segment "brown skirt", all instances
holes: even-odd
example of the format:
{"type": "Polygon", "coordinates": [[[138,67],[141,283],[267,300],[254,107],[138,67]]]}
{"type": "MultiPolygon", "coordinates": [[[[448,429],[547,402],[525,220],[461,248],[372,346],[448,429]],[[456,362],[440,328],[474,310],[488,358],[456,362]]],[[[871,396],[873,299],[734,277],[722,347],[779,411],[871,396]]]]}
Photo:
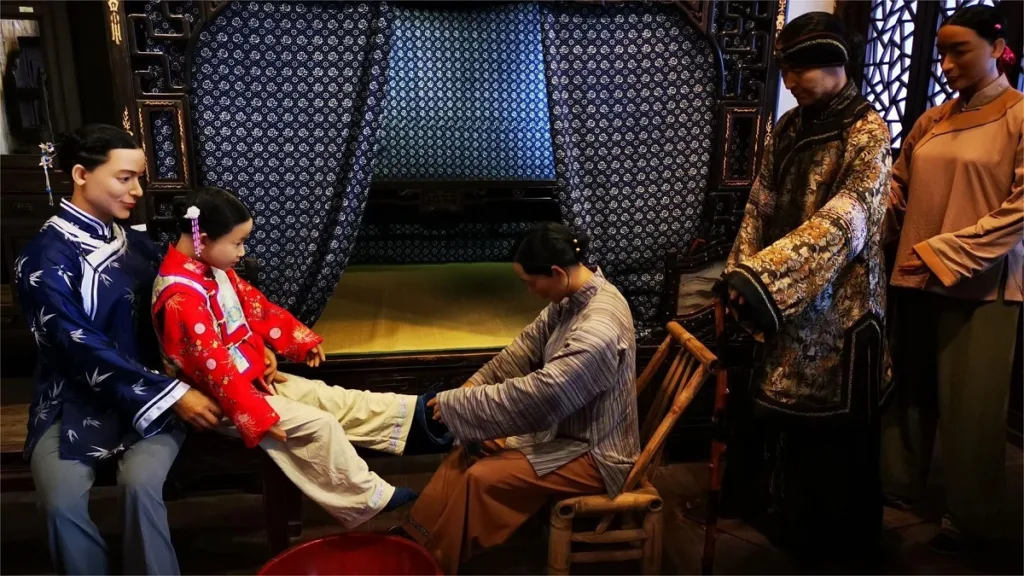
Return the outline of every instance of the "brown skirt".
{"type": "Polygon", "coordinates": [[[474,547],[485,548],[501,544],[519,527],[544,506],[551,498],[600,493],[605,491],[603,478],[589,454],[576,459],[557,470],[539,477],[525,456],[517,450],[504,450],[477,460],[469,456],[461,447],[447,456],[406,517],[403,527],[410,535],[434,554],[446,574],[456,574],[460,563],[467,560],[474,547]]]}

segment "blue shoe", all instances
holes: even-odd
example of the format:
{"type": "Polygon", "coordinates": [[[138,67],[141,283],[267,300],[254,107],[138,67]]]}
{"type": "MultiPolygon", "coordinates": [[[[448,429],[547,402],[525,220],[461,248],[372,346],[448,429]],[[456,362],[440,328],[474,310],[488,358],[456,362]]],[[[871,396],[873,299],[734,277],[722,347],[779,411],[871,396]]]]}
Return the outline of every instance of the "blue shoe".
{"type": "Polygon", "coordinates": [[[409,540],[414,540],[412,536],[400,525],[394,525],[388,529],[387,534],[400,537],[409,540]]]}
{"type": "Polygon", "coordinates": [[[433,419],[433,408],[426,404],[436,396],[436,392],[431,391],[422,395],[417,398],[416,406],[414,416],[414,421],[426,438],[435,445],[440,446],[450,446],[454,441],[454,437],[446,425],[433,419]]]}
{"type": "Polygon", "coordinates": [[[396,487],[395,492],[383,510],[385,512],[390,511],[412,502],[418,498],[418,494],[410,489],[403,487],[396,487]]]}
{"type": "Polygon", "coordinates": [[[959,554],[963,548],[963,540],[960,532],[953,522],[952,518],[948,513],[942,517],[940,531],[928,541],[928,547],[934,552],[938,554],[950,556],[959,554]]]}

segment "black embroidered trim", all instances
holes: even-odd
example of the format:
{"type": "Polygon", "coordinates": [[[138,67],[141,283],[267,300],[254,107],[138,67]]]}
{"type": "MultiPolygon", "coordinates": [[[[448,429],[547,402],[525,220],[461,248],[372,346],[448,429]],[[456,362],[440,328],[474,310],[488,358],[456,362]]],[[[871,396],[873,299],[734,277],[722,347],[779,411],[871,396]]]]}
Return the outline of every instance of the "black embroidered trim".
{"type": "Polygon", "coordinates": [[[755,270],[742,263],[736,265],[734,270],[727,275],[726,282],[741,293],[747,301],[747,305],[755,317],[760,328],[770,333],[777,333],[782,321],[782,314],[769,290],[755,270]]]}
{"type": "Polygon", "coordinates": [[[839,405],[832,407],[799,407],[778,402],[765,396],[759,389],[755,392],[754,401],[759,407],[772,412],[804,417],[845,419],[855,418],[867,421],[878,416],[876,412],[881,405],[881,386],[882,382],[884,334],[881,320],[875,314],[866,314],[845,332],[843,351],[841,361],[841,395],[839,405]],[[860,386],[852,386],[859,377],[866,382],[860,386]]]}
{"type": "Polygon", "coordinates": [[[405,519],[409,525],[416,529],[424,538],[429,539],[430,537],[430,532],[413,518],[410,514],[406,514],[405,519]]]}
{"type": "Polygon", "coordinates": [[[873,109],[870,103],[860,94],[855,85],[851,81],[816,118],[810,116],[814,111],[809,108],[800,108],[791,115],[789,122],[800,120],[796,132],[789,144],[788,151],[785,143],[775,149],[774,158],[774,183],[777,190],[781,185],[781,180],[796,153],[811,146],[818,146],[841,139],[842,134],[873,109]]]}

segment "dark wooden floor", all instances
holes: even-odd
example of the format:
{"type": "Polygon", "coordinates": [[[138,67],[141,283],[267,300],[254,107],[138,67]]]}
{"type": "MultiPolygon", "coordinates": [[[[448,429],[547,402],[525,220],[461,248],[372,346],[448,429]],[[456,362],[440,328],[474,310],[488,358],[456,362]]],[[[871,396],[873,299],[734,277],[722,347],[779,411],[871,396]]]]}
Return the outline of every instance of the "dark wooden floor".
{"type": "MultiPolygon", "coordinates": [[[[168,506],[173,535],[183,571],[192,574],[251,574],[267,559],[263,543],[261,503],[259,495],[223,494],[170,502],[168,506]]],[[[1008,474],[1006,527],[1011,540],[1002,550],[982,557],[943,557],[930,552],[926,543],[938,528],[933,520],[887,509],[885,519],[886,573],[902,574],[1024,574],[1021,558],[1022,494],[1022,452],[1009,446],[1007,453],[1008,474]]],[[[660,470],[655,480],[667,503],[664,572],[675,574],[698,574],[703,527],[686,517],[687,505],[702,495],[705,484],[706,466],[698,464],[671,464],[660,470]]],[[[0,511],[0,574],[37,574],[51,570],[46,549],[45,526],[35,507],[32,493],[4,494],[0,511]]],[[[718,545],[716,572],[723,574],[784,574],[797,572],[794,566],[759,533],[737,521],[725,521],[718,545]]],[[[546,543],[538,530],[521,531],[508,544],[480,555],[466,567],[465,573],[488,574],[536,574],[545,572],[546,543]]],[[[391,482],[419,488],[429,479],[429,469],[437,464],[433,456],[404,459],[376,459],[370,464],[391,482]]],[[[92,502],[93,516],[113,547],[117,545],[117,509],[115,495],[110,489],[96,489],[92,502]]],[[[307,526],[303,539],[326,535],[338,531],[327,516],[313,504],[306,501],[304,516],[307,526]]],[[[584,568],[580,573],[635,574],[639,566],[620,564],[584,568]]],[[[384,530],[394,524],[401,510],[373,520],[365,529],[384,530]]]]}

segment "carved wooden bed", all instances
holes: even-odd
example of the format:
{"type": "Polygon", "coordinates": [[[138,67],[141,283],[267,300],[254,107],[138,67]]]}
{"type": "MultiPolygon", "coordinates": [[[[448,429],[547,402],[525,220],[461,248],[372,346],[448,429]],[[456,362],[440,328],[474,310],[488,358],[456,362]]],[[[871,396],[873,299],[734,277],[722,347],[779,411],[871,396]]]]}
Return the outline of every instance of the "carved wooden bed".
{"type": "MultiPolygon", "coordinates": [[[[508,264],[476,263],[436,266],[372,266],[349,266],[316,330],[327,336],[328,360],[312,376],[346,387],[414,394],[461,385],[474,371],[500,350],[542,307],[520,289],[508,264]],[[448,284],[468,280],[479,288],[456,316],[444,307],[448,284]],[[422,288],[412,300],[402,288],[418,284],[422,288]]],[[[784,20],[786,1],[687,0],[667,3],[683,13],[691,26],[709,41],[715,60],[716,121],[699,241],[666,256],[665,280],[662,315],[664,323],[673,318],[714,349],[710,286],[738,228],[758,160],[773,121],[778,81],[771,57],[772,38],[784,20]]],[[[122,127],[138,138],[146,153],[148,172],[147,193],[132,223],[146,223],[154,235],[172,228],[165,207],[199,185],[190,92],[191,63],[201,30],[226,9],[229,1],[195,1],[198,16],[191,22],[171,11],[166,0],[155,7],[174,30],[155,29],[141,2],[107,1],[106,38],[122,127]],[[152,46],[183,53],[184,85],[172,86],[168,56],[152,46]],[[171,155],[156,145],[154,124],[159,117],[171,131],[171,155]],[[165,75],[162,92],[143,89],[155,76],[165,75]],[[158,163],[173,164],[175,177],[159,177],[158,163]]],[[[425,221],[559,220],[555,182],[466,182],[373,182],[364,218],[380,225],[386,238],[389,225],[425,221]]],[[[265,472],[268,511],[271,548],[279,549],[288,542],[287,524],[297,507],[297,495],[281,477],[265,472]]],[[[710,435],[711,397],[696,400],[669,444],[670,452],[706,451],[710,435]]],[[[202,478],[218,467],[208,448],[187,443],[175,478],[202,478]]],[[[655,334],[639,344],[637,366],[644,366],[664,334],[655,334]]],[[[745,356],[750,344],[736,333],[727,341],[745,356]]],[[[286,366],[286,370],[304,373],[304,367],[286,366]]],[[[31,353],[25,353],[25,369],[31,365],[31,353]]]]}
{"type": "MultiPolygon", "coordinates": [[[[331,356],[317,375],[329,381],[384,390],[414,392],[456,384],[499,349],[540,308],[497,288],[509,274],[494,266],[439,269],[429,266],[410,268],[349,267],[328,309],[315,326],[320,333],[327,331],[331,356]],[[398,325],[403,314],[390,303],[360,304],[375,271],[398,282],[428,283],[466,273],[478,279],[485,288],[478,305],[487,307],[487,291],[494,290],[493,304],[514,301],[513,312],[489,323],[500,327],[475,343],[468,334],[471,312],[463,325],[442,333],[455,338],[455,345],[415,346],[415,340],[442,342],[435,334],[408,334],[374,341],[373,332],[381,333],[387,326],[366,326],[366,316],[384,316],[382,323],[398,325]],[[379,348],[353,336],[349,345],[341,334],[348,320],[364,326],[359,332],[379,348]]],[[[700,271],[723,257],[735,233],[774,111],[777,78],[771,63],[771,38],[785,15],[785,2],[742,2],[691,0],[671,3],[684,13],[694,28],[710,39],[717,68],[717,118],[705,208],[701,219],[702,239],[694,246],[681,246],[667,260],[664,319],[678,318],[689,330],[706,338],[711,324],[707,299],[686,292],[700,283],[700,271]],[[679,306],[681,283],[687,308],[681,316],[679,306]]],[[[149,177],[144,207],[136,217],[156,232],[169,226],[161,207],[198,185],[190,99],[191,62],[201,30],[220,15],[230,2],[198,1],[198,18],[191,22],[170,10],[167,1],[157,5],[164,20],[175,24],[176,32],[157,31],[139,3],[109,1],[108,44],[123,127],[137,136],[146,150],[149,177]],[[154,140],[154,121],[158,117],[172,118],[172,158],[163,157],[154,140]],[[172,86],[168,55],[154,50],[153,45],[184,52],[183,86],[172,86]],[[156,168],[159,162],[174,162],[174,178],[160,178],[156,168]],[[157,73],[166,75],[163,92],[145,91],[157,73]]],[[[558,216],[554,182],[373,182],[364,219],[383,224],[432,221],[557,220],[558,216]]],[[[410,324],[437,323],[442,315],[412,313],[410,324]]],[[[425,296],[423,310],[441,305],[436,292],[425,296]]]]}
{"type": "MultiPolygon", "coordinates": [[[[469,265],[398,267],[349,266],[316,330],[326,336],[330,356],[312,376],[345,387],[415,394],[458,386],[509,342],[542,306],[519,289],[506,265],[476,263],[469,265]],[[397,286],[463,280],[468,276],[476,279],[475,301],[456,316],[444,308],[445,289],[421,291],[417,308],[397,286]]],[[[714,55],[717,113],[704,207],[700,223],[701,239],[666,256],[662,325],[673,318],[713,348],[713,316],[709,288],[737,230],[761,152],[773,121],[778,80],[771,56],[772,38],[785,19],[786,1],[690,0],[666,3],[683,13],[691,26],[708,40],[714,55]]],[[[162,206],[198,185],[189,67],[202,29],[224,12],[229,2],[198,1],[198,17],[191,23],[171,12],[166,1],[157,5],[164,20],[174,23],[175,32],[156,32],[141,3],[108,1],[108,47],[123,128],[137,135],[146,151],[150,177],[144,206],[136,217],[157,232],[168,225],[162,206]],[[168,56],[152,50],[153,44],[184,51],[184,85],[161,92],[144,91],[156,74],[166,75],[162,86],[171,86],[168,56]],[[153,138],[155,119],[162,115],[172,129],[175,145],[171,159],[159,157],[153,138]],[[158,179],[157,162],[174,162],[178,178],[158,179]]],[[[388,225],[415,222],[559,220],[555,182],[373,181],[364,217],[366,221],[380,224],[386,238],[388,225]]],[[[668,445],[669,453],[681,458],[706,453],[711,433],[712,397],[705,393],[681,421],[668,445]]],[[[750,358],[751,342],[738,332],[726,339],[735,350],[731,358],[750,358]]],[[[638,365],[644,365],[663,335],[658,332],[638,345],[638,365]]],[[[303,366],[286,366],[287,370],[305,373],[303,366]]]]}

